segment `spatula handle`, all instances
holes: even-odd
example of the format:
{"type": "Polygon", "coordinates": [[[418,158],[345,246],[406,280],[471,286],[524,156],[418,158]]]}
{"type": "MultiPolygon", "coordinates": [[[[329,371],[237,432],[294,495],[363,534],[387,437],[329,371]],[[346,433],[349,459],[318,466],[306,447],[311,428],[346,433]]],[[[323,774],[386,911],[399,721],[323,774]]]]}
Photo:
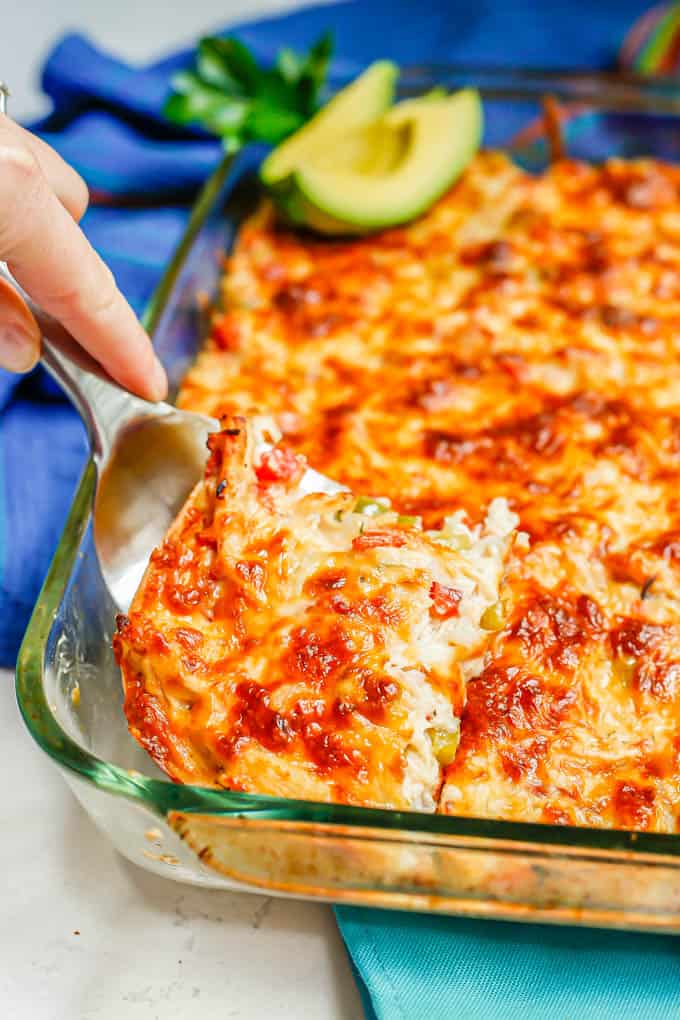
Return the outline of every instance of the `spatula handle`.
{"type": "Polygon", "coordinates": [[[0,283],[8,285],[27,306],[37,323],[42,336],[42,348],[41,363],[62,387],[80,414],[88,430],[94,458],[100,460],[106,457],[120,427],[136,417],[148,416],[156,405],[152,405],[125,390],[107,374],[100,364],[85,351],[59,322],[35,305],[12,276],[4,263],[0,262],[0,283]]]}

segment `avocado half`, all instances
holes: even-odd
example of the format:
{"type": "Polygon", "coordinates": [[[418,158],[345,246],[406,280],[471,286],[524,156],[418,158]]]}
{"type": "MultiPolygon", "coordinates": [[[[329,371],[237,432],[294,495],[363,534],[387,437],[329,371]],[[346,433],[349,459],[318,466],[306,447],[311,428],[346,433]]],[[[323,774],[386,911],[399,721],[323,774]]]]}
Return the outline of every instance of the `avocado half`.
{"type": "Polygon", "coordinates": [[[259,175],[266,186],[273,186],[293,172],[298,165],[309,160],[319,159],[345,135],[381,116],[393,103],[398,70],[396,65],[388,61],[377,61],[349,85],[336,94],[309,122],[278,146],[263,163],[259,175]]]}
{"type": "MultiPolygon", "coordinates": [[[[362,234],[409,221],[428,209],[455,181],[480,146],[483,124],[482,104],[476,90],[465,89],[449,96],[432,94],[397,104],[368,123],[348,125],[331,119],[330,103],[325,112],[329,115],[324,127],[324,145],[309,150],[300,143],[284,173],[275,180],[263,176],[277,205],[290,222],[330,235],[362,234]]],[[[304,128],[281,147],[302,139],[304,128]]]]}

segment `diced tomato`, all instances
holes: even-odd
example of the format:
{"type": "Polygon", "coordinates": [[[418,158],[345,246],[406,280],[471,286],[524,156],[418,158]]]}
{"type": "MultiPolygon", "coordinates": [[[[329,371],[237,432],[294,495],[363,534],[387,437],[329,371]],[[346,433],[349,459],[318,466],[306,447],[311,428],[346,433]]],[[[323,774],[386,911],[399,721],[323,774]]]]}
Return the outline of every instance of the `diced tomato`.
{"type": "Polygon", "coordinates": [[[269,484],[278,482],[288,483],[298,480],[304,472],[306,464],[305,458],[286,447],[277,447],[271,450],[264,452],[256,469],[257,478],[262,483],[269,484]]]}
{"type": "Polygon", "coordinates": [[[430,610],[431,615],[435,616],[441,619],[446,619],[457,616],[459,612],[459,604],[463,594],[458,590],[441,584],[435,581],[431,585],[429,593],[432,603],[430,610]]]}
{"type": "Polygon", "coordinates": [[[366,532],[356,537],[353,541],[352,545],[355,550],[361,550],[380,547],[400,547],[406,545],[406,540],[404,536],[397,531],[389,530],[375,530],[366,532]]]}

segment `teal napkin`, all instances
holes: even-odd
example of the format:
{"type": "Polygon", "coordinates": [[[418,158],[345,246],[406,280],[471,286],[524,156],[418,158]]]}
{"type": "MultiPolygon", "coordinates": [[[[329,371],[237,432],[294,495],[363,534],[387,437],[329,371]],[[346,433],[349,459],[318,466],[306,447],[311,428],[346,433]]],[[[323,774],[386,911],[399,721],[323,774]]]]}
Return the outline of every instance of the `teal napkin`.
{"type": "Polygon", "coordinates": [[[596,1020],[673,1020],[680,1017],[680,938],[599,930],[448,918],[338,906],[336,916],[350,955],[368,1020],[596,1020]]]}

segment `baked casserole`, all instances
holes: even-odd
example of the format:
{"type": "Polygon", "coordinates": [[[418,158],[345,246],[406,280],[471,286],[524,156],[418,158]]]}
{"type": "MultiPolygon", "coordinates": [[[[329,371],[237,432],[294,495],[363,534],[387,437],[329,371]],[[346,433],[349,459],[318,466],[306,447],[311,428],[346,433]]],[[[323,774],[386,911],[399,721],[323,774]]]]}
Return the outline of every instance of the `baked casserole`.
{"type": "MultiPolygon", "coordinates": [[[[680,631],[676,590],[680,557],[680,373],[680,171],[658,162],[612,160],[598,167],[563,160],[534,177],[498,153],[479,154],[452,190],[415,223],[357,241],[324,241],[280,228],[266,202],[244,226],[225,270],[221,309],[214,314],[209,338],[180,392],[179,405],[228,420],[215,445],[204,482],[155,559],[116,640],[131,730],[172,778],[235,789],[517,820],[677,832],[680,773],[680,631]],[[409,658],[395,664],[391,649],[404,622],[381,621],[380,661],[375,660],[374,623],[340,608],[344,599],[317,578],[333,572],[326,531],[337,526],[331,556],[339,558],[353,601],[386,598],[408,620],[437,617],[436,583],[456,592],[469,579],[475,603],[475,634],[467,643],[447,637],[445,665],[409,658]],[[295,584],[313,582],[291,616],[290,593],[257,585],[252,568],[235,575],[232,565],[261,555],[241,556],[244,529],[257,529],[260,516],[268,538],[281,542],[281,527],[311,556],[295,584]],[[387,546],[354,548],[364,532],[388,530],[434,558],[425,571],[359,585],[357,569],[375,565],[387,546]],[[296,455],[357,493],[390,500],[386,520],[356,512],[356,497],[341,496],[322,508],[300,502],[294,490],[296,455]],[[247,604],[244,639],[228,661],[213,648],[220,605],[213,590],[208,613],[201,610],[202,592],[216,579],[199,565],[223,546],[219,579],[233,604],[247,604]],[[283,438],[273,462],[291,466],[282,478],[251,450],[254,439],[238,416],[270,415],[283,438]],[[323,716],[325,736],[345,754],[338,773],[300,735],[299,717],[310,701],[323,716]],[[352,645],[374,642],[346,676],[322,670],[350,616],[352,645]],[[375,721],[362,667],[382,676],[391,693],[375,721]],[[484,587],[473,552],[491,537],[496,544],[493,582],[484,587]],[[437,755],[437,730],[456,734],[455,753],[437,755]],[[158,584],[181,593],[159,611],[158,584]],[[453,520],[466,548],[443,545],[453,520]],[[216,495],[226,469],[231,473],[224,506],[216,495]],[[337,723],[338,702],[349,705],[349,722],[337,723]]],[[[452,619],[465,607],[461,594],[452,619]]]]}

